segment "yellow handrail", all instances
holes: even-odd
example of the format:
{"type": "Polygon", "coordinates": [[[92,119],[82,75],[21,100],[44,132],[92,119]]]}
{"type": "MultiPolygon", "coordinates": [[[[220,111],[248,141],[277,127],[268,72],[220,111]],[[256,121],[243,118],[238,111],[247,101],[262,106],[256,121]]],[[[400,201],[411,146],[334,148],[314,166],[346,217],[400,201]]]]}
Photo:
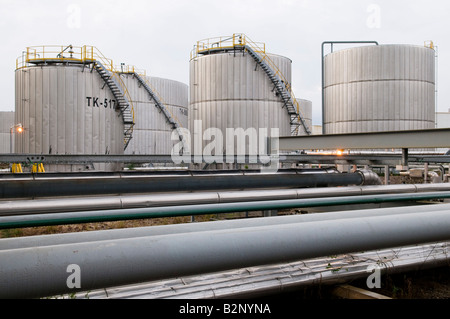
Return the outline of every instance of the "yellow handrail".
{"type": "Polygon", "coordinates": [[[68,46],[61,46],[49,45],[47,46],[36,46],[28,47],[22,56],[16,59],[16,69],[27,67],[31,64],[35,63],[52,61],[53,62],[66,62],[91,63],[95,61],[98,61],[103,64],[105,68],[109,71],[117,73],[129,73],[131,72],[140,74],[145,76],[145,70],[139,70],[132,66],[122,64],[119,66],[114,65],[113,60],[106,57],[97,47],[86,45],[79,47],[70,45],[68,46]]]}
{"type": "Polygon", "coordinates": [[[435,48],[434,42],[431,40],[427,41],[425,41],[425,47],[429,48],[434,50],[435,48]]]}
{"type": "Polygon", "coordinates": [[[134,74],[134,73],[144,77],[146,76],[146,70],[138,69],[134,66],[126,65],[121,65],[118,67],[116,66],[115,68],[117,73],[123,73],[134,74]]]}
{"type": "Polygon", "coordinates": [[[113,60],[106,57],[103,54],[99,49],[94,46],[86,46],[86,44],[83,48],[84,52],[84,57],[83,62],[89,62],[98,61],[102,63],[105,68],[109,71],[114,72],[116,72],[114,65],[113,60]]]}
{"type": "MultiPolygon", "coordinates": [[[[132,102],[132,100],[126,85],[125,84],[122,79],[117,73],[113,72],[112,74],[115,79],[117,79],[117,80],[119,84],[122,88],[127,99],[130,103],[131,104],[132,102]]],[[[132,116],[133,122],[134,124],[135,120],[134,113],[134,109],[132,105],[131,106],[130,104],[132,116]]]]}
{"type": "MultiPolygon", "coordinates": [[[[143,79],[145,82],[150,88],[155,95],[157,95],[158,98],[163,105],[167,106],[167,104],[164,100],[160,94],[153,86],[150,82],[147,77],[143,77],[143,79]]],[[[177,117],[173,115],[169,108],[166,108],[172,118],[175,120],[179,127],[183,127],[180,123],[177,117]]]]}
{"type": "Polygon", "coordinates": [[[29,66],[31,62],[32,63],[49,61],[62,62],[66,61],[79,62],[83,62],[83,47],[75,47],[71,45],[67,46],[59,46],[51,45],[49,46],[38,46],[28,47],[22,56],[16,59],[16,68],[19,69],[29,66]]]}
{"type": "MultiPolygon", "coordinates": [[[[247,37],[243,34],[237,33],[230,36],[224,36],[199,40],[191,53],[191,59],[195,58],[200,54],[216,50],[230,49],[241,46],[241,47],[245,46],[247,37]]],[[[261,42],[262,43],[253,42],[257,47],[256,52],[261,53],[265,53],[265,44],[261,42]]]]}

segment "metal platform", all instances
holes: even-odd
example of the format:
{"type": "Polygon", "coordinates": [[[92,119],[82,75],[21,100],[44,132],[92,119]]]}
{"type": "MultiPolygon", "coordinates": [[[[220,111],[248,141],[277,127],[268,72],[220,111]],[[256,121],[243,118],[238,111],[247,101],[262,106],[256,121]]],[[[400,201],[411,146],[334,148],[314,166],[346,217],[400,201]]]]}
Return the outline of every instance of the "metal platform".
{"type": "MultiPolygon", "coordinates": [[[[71,155],[50,155],[28,154],[0,154],[0,163],[26,163],[31,164],[35,163],[54,164],[75,164],[109,163],[160,164],[168,164],[173,163],[172,155],[71,155]]],[[[379,154],[375,153],[371,154],[339,155],[316,153],[318,154],[301,154],[279,155],[278,160],[282,163],[315,164],[340,164],[344,165],[348,164],[371,165],[400,165],[402,160],[402,154],[379,154]]],[[[421,155],[410,154],[408,158],[410,163],[450,163],[450,155],[425,154],[421,155]]],[[[235,156],[233,163],[250,164],[254,164],[255,159],[249,156],[239,157],[235,156]]],[[[229,163],[229,157],[224,156],[222,163],[229,163]]],[[[202,157],[203,163],[209,162],[209,157],[202,157]]],[[[258,164],[263,164],[259,158],[256,158],[258,164]]],[[[192,156],[190,163],[194,163],[194,156],[192,156]]]]}

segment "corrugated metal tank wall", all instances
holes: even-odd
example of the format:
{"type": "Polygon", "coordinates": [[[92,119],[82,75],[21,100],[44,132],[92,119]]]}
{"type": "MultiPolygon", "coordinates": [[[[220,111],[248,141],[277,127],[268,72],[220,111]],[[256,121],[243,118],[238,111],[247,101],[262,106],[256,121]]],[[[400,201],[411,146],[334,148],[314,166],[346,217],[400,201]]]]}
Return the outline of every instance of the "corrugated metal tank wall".
{"type": "MultiPolygon", "coordinates": [[[[300,110],[300,114],[302,115],[306,125],[310,128],[311,132],[312,130],[312,111],[313,113],[312,106],[312,101],[307,100],[303,99],[297,99],[297,101],[299,105],[300,110]]],[[[303,134],[303,132],[302,128],[298,131],[303,134]]]]}
{"type": "Polygon", "coordinates": [[[380,45],[359,47],[339,51],[326,55],[324,63],[325,78],[324,89],[324,128],[326,134],[352,133],[386,131],[426,129],[434,128],[435,118],[435,51],[429,48],[409,45],[380,45]]]}
{"type": "MultiPolygon", "coordinates": [[[[10,153],[11,150],[10,145],[11,134],[10,130],[15,124],[15,113],[13,112],[0,112],[0,154],[6,154],[10,153]]],[[[12,137],[13,139],[14,142],[15,134],[14,133],[12,137]]]]}
{"type": "MultiPolygon", "coordinates": [[[[158,109],[148,93],[139,83],[135,77],[131,74],[122,74],[121,76],[127,87],[133,102],[135,117],[135,125],[132,138],[125,152],[127,154],[141,154],[166,155],[171,154],[172,148],[178,141],[171,141],[172,127],[167,121],[163,113],[158,109]]],[[[155,77],[146,77],[147,81],[150,85],[160,96],[163,102],[171,114],[177,121],[181,127],[188,128],[188,85],[177,81],[155,77]]]]}
{"type": "MultiPolygon", "coordinates": [[[[114,96],[96,71],[82,65],[60,65],[50,65],[32,66],[16,70],[15,76],[16,86],[16,107],[15,122],[24,124],[25,132],[15,140],[16,153],[45,154],[112,154],[119,155],[124,153],[124,128],[121,116],[110,104],[105,108],[103,101],[114,100],[114,96]],[[98,104],[93,104],[94,99],[98,99],[98,104]]],[[[58,167],[45,167],[46,171],[53,170],[63,171],[82,170],[87,167],[84,166],[58,165],[58,167]]],[[[117,170],[117,165],[95,164],[95,169],[106,170],[117,170]]]]}
{"type": "MultiPolygon", "coordinates": [[[[249,128],[269,128],[279,128],[282,136],[291,135],[290,126],[290,118],[280,98],[275,93],[274,87],[269,78],[250,55],[239,52],[229,52],[225,53],[218,53],[196,57],[190,61],[190,93],[189,116],[189,129],[193,132],[195,120],[202,120],[203,132],[209,128],[218,128],[225,134],[227,128],[241,128],[245,130],[249,128]]],[[[291,60],[280,55],[268,54],[281,71],[289,82],[291,82],[291,60]]]]}
{"type": "MultiPolygon", "coordinates": [[[[436,115],[436,128],[450,128],[450,110],[449,108],[448,112],[437,112],[436,115]]],[[[437,149],[437,152],[444,154],[450,151],[450,146],[449,144],[449,148],[443,149],[437,149]]]]}

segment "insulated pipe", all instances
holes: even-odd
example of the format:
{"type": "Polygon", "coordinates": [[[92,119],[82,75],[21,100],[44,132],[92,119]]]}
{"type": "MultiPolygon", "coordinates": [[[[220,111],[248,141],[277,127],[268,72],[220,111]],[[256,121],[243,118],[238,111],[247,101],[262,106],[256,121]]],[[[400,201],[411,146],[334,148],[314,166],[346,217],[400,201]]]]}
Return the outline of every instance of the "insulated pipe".
{"type": "Polygon", "coordinates": [[[252,201],[275,200],[330,197],[384,194],[442,191],[450,191],[450,184],[445,184],[407,185],[402,184],[398,185],[378,186],[362,186],[292,189],[232,191],[212,192],[180,193],[137,195],[122,195],[102,197],[62,198],[23,200],[0,201],[0,216],[7,216],[29,214],[84,211],[111,209],[122,209],[167,206],[177,206],[199,204],[207,204],[252,201]]]}
{"type": "Polygon", "coordinates": [[[144,237],[116,240],[0,251],[0,298],[36,298],[149,281],[263,265],[290,262],[323,256],[450,240],[450,215],[448,211],[439,212],[362,218],[343,219],[286,225],[241,228],[236,230],[209,231],[194,233],[144,237]],[[67,288],[72,276],[73,269],[79,269],[80,289],[67,288]]]}
{"type": "Polygon", "coordinates": [[[383,203],[403,201],[412,201],[450,198],[450,192],[432,192],[428,193],[406,193],[408,194],[350,196],[344,197],[269,201],[196,205],[142,208],[118,210],[111,210],[42,214],[8,216],[0,217],[0,229],[44,226],[111,221],[169,217],[202,215],[235,212],[260,211],[282,209],[331,206],[374,203],[383,203]]]}
{"type": "Polygon", "coordinates": [[[426,245],[420,245],[391,249],[324,257],[285,264],[269,265],[196,276],[191,276],[187,278],[179,278],[97,290],[75,294],[76,298],[103,299],[162,299],[166,298],[187,299],[221,299],[252,298],[276,294],[316,284],[327,285],[349,282],[359,278],[368,278],[368,266],[374,266],[374,261],[382,261],[376,263],[382,274],[386,273],[390,274],[448,266],[450,247],[448,241],[426,245]]]}
{"type": "MultiPolygon", "coordinates": [[[[220,170],[222,169],[208,170],[194,170],[170,168],[171,169],[157,170],[159,169],[151,170],[137,170],[111,171],[91,171],[69,172],[46,172],[44,175],[26,172],[19,174],[0,174],[0,179],[9,179],[32,180],[42,178],[46,179],[51,178],[55,179],[60,178],[78,178],[83,177],[88,178],[114,177],[118,178],[168,176],[194,176],[217,175],[248,175],[261,174],[261,170],[253,169],[248,169],[242,170],[238,169],[220,170]]],[[[276,173],[283,174],[332,173],[339,172],[334,168],[281,168],[276,173]]],[[[11,161],[14,163],[19,161],[11,161]]]]}
{"type": "Polygon", "coordinates": [[[362,185],[368,178],[366,173],[362,172],[340,174],[340,173],[322,173],[288,174],[280,174],[224,175],[190,176],[175,176],[171,175],[146,177],[131,177],[119,178],[115,177],[93,178],[86,177],[80,178],[37,178],[33,180],[22,180],[18,178],[6,179],[0,179],[0,198],[28,198],[62,196],[76,196],[132,193],[137,194],[152,192],[199,191],[222,189],[247,189],[280,188],[323,187],[354,185],[362,185]]]}
{"type": "Polygon", "coordinates": [[[450,211],[450,204],[439,204],[437,205],[425,205],[410,207],[399,207],[380,209],[368,209],[326,213],[319,213],[303,215],[284,216],[280,216],[268,218],[260,218],[229,220],[209,222],[180,224],[159,226],[142,227],[127,229],[119,229],[85,232],[35,236],[29,237],[12,238],[0,239],[0,250],[6,250],[44,246],[48,246],[88,242],[153,236],[178,234],[216,230],[235,229],[249,227],[269,226],[320,221],[354,218],[382,216],[387,216],[399,214],[405,214],[444,211],[450,211]]]}

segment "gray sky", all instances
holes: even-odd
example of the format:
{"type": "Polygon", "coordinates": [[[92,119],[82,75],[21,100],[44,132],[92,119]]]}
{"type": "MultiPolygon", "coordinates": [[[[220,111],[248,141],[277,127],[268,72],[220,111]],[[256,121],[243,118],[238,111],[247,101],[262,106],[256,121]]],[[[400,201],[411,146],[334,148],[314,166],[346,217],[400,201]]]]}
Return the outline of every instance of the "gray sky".
{"type": "Polygon", "coordinates": [[[16,58],[29,46],[44,45],[93,45],[118,65],[122,62],[146,70],[148,75],[166,78],[189,84],[189,55],[196,41],[210,37],[225,36],[235,33],[244,33],[254,41],[265,43],[267,51],[285,56],[292,60],[292,78],[295,97],[313,101],[313,124],[321,124],[321,44],[325,41],[361,41],[374,40],[382,44],[403,44],[424,45],[424,41],[433,40],[438,49],[438,111],[447,111],[450,107],[450,64],[450,42],[449,38],[450,22],[450,1],[438,0],[238,0],[114,0],[107,1],[87,0],[58,1],[52,0],[0,0],[0,34],[2,42],[0,65],[0,85],[2,97],[0,111],[14,111],[14,74],[16,58]]]}

